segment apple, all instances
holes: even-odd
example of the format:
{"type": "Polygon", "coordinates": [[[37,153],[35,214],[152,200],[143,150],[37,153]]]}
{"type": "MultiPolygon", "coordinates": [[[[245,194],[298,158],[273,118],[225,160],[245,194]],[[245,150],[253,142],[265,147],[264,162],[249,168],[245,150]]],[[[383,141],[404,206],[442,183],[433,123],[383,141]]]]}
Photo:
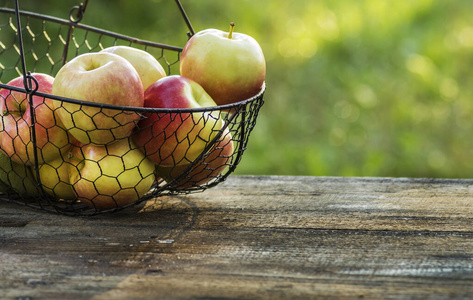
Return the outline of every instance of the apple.
{"type": "Polygon", "coordinates": [[[40,194],[35,176],[33,174],[31,167],[26,165],[17,163],[11,160],[10,157],[5,154],[5,152],[0,150],[0,182],[6,185],[2,191],[8,194],[10,192],[14,192],[22,196],[40,196],[40,194]]]}
{"type": "Polygon", "coordinates": [[[70,176],[69,181],[72,185],[77,198],[83,203],[98,210],[103,210],[117,208],[135,202],[148,192],[155,181],[155,166],[136,146],[130,138],[124,139],[105,145],[95,145],[91,144],[74,146],[71,152],[72,157],[70,161],[73,165],[70,169],[70,176]]]}
{"type": "Polygon", "coordinates": [[[233,140],[230,132],[227,127],[223,133],[223,134],[213,147],[194,165],[190,164],[177,166],[157,166],[157,174],[169,183],[172,183],[173,188],[182,189],[188,189],[205,184],[222,174],[231,161],[234,150],[233,140]]]}
{"type": "Polygon", "coordinates": [[[161,78],[166,76],[166,72],[161,65],[156,59],[156,58],[146,51],[131,47],[127,46],[114,46],[106,48],[101,51],[102,52],[112,53],[120,56],[126,59],[131,63],[138,73],[142,82],[143,90],[145,90],[153,83],[161,78]]]}
{"type": "Polygon", "coordinates": [[[256,95],[261,89],[265,80],[266,70],[266,64],[262,49],[256,40],[250,36],[242,33],[233,32],[234,25],[232,22],[229,33],[215,29],[206,29],[195,34],[189,39],[184,48],[180,60],[180,75],[185,76],[192,79],[201,85],[214,100],[219,105],[229,104],[244,100],[256,95]]]}
{"type": "MultiPolygon", "coordinates": [[[[0,108],[1,122],[0,143],[2,148],[9,157],[15,162],[31,166],[35,164],[34,157],[35,148],[33,142],[32,127],[33,121],[30,104],[29,97],[26,93],[14,91],[7,89],[0,90],[0,108]]],[[[45,97],[34,95],[32,99],[35,123],[36,151],[39,164],[53,160],[70,150],[70,138],[59,119],[55,118],[53,100],[45,97]]],[[[33,76],[37,82],[38,87],[37,92],[50,94],[53,86],[54,78],[49,75],[40,73],[32,73],[31,76],[33,76]]],[[[24,87],[23,76],[19,76],[8,83],[8,85],[16,87],[24,87]]]]}
{"type": "MultiPolygon", "coordinates": [[[[58,96],[95,103],[122,106],[143,107],[143,87],[139,75],[131,63],[122,57],[115,54],[98,52],[79,55],[64,65],[57,74],[53,86],[52,93],[58,96]]],[[[131,111],[109,108],[96,107],[69,102],[55,100],[54,104],[56,111],[69,133],[82,143],[106,144],[129,136],[136,124],[140,118],[139,114],[131,111]]]]}
{"type": "Polygon", "coordinates": [[[64,158],[60,157],[52,161],[45,163],[39,166],[39,175],[40,181],[44,191],[50,195],[58,199],[69,200],[74,200],[76,197],[72,186],[69,181],[69,175],[70,167],[74,165],[70,162],[68,157],[64,158]]]}
{"type": "MultiPolygon", "coordinates": [[[[144,117],[138,124],[138,129],[132,136],[139,148],[157,165],[171,166],[188,164],[196,159],[204,150],[207,145],[215,136],[222,127],[222,122],[217,111],[208,111],[204,112],[162,112],[143,113],[144,117]]],[[[199,84],[188,78],[178,75],[173,75],[162,78],[151,85],[145,92],[144,106],[152,108],[180,109],[210,107],[217,105],[199,84]]]]}

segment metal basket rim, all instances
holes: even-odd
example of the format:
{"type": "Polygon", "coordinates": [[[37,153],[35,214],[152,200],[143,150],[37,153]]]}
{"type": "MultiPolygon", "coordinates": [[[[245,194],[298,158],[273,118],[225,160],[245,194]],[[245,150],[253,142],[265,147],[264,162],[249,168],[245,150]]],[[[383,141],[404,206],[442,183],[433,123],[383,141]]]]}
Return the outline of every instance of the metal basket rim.
{"type": "MultiPolygon", "coordinates": [[[[237,102],[229,104],[195,108],[164,108],[144,107],[124,106],[120,106],[111,104],[92,102],[57,96],[52,94],[35,91],[33,95],[73,104],[84,106],[125,111],[131,111],[141,113],[196,113],[223,110],[229,110],[246,105],[262,97],[266,89],[266,83],[264,82],[259,92],[250,98],[237,102]]],[[[28,94],[24,87],[22,88],[0,83],[0,88],[23,93],[28,94]]]]}

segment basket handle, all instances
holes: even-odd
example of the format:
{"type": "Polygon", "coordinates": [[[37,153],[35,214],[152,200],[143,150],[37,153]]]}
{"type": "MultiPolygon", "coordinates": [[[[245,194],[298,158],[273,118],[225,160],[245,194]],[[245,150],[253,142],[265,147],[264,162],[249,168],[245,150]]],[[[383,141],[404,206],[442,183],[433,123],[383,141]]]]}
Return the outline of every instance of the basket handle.
{"type": "Polygon", "coordinates": [[[195,32],[185,11],[179,0],[175,0],[176,3],[179,9],[186,24],[189,30],[189,31],[187,34],[189,38],[193,36],[195,33],[195,32]]]}
{"type": "Polygon", "coordinates": [[[18,0],[15,0],[15,8],[16,20],[18,31],[17,30],[18,37],[20,56],[23,77],[23,81],[26,92],[31,91],[29,84],[31,81],[29,83],[27,79],[26,64],[24,55],[23,44],[22,34],[20,16],[19,10],[20,12],[18,0]]]}
{"type": "Polygon", "coordinates": [[[73,6],[70,11],[69,14],[69,20],[75,23],[79,23],[81,21],[87,6],[88,2],[88,0],[84,0],[86,1],[77,6],[73,6]],[[75,10],[76,12],[75,17],[74,14],[75,10]]]}
{"type": "MultiPolygon", "coordinates": [[[[37,80],[32,76],[31,72],[27,71],[25,59],[24,54],[22,34],[20,16],[20,12],[18,0],[15,0],[15,8],[16,20],[18,31],[17,30],[20,55],[22,72],[23,74],[23,83],[25,91],[28,96],[28,99],[30,108],[30,112],[32,119],[30,127],[33,145],[37,145],[36,138],[36,132],[35,128],[36,122],[35,111],[33,103],[33,97],[39,88],[37,80]]],[[[39,179],[38,158],[39,160],[37,151],[34,151],[34,164],[37,178],[39,179]]],[[[44,196],[44,192],[40,185],[40,181],[38,181],[38,187],[40,187],[40,191],[44,196]]]]}
{"type": "MultiPolygon", "coordinates": [[[[73,22],[78,24],[81,20],[83,16],[87,6],[89,0],[85,0],[84,2],[77,6],[72,7],[70,11],[69,19],[73,22]],[[76,10],[76,16],[73,15],[76,10]]],[[[189,30],[187,34],[189,38],[195,34],[195,32],[185,11],[182,5],[179,0],[175,0],[176,3],[187,26],[189,30]]]]}

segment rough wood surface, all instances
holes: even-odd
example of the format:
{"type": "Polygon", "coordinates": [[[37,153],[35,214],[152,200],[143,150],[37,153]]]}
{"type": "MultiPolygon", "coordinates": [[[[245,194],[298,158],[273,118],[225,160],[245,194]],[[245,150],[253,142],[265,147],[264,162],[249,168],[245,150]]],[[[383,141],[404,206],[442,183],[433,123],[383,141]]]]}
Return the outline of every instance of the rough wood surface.
{"type": "Polygon", "coordinates": [[[165,197],[117,213],[91,217],[68,217],[39,211],[9,203],[0,202],[0,296],[4,299],[310,299],[318,298],[413,299],[456,299],[473,297],[473,180],[459,180],[391,178],[351,178],[251,176],[231,176],[225,183],[201,193],[176,197],[165,197]]]}

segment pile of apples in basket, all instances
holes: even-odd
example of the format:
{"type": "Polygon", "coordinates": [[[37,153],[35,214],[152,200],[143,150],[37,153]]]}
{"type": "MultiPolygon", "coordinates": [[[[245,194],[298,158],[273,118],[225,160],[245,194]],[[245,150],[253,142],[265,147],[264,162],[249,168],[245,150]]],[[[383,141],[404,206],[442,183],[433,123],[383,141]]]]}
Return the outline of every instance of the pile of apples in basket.
{"type": "MultiPolygon", "coordinates": [[[[248,99],[258,94],[264,86],[266,67],[262,49],[255,39],[245,34],[234,32],[232,23],[229,32],[207,29],[194,34],[185,45],[180,58],[180,75],[167,75],[157,59],[147,52],[128,46],[115,46],[77,56],[65,64],[54,77],[38,72],[31,74],[38,89],[32,98],[33,108],[29,104],[28,96],[20,89],[24,87],[24,75],[12,80],[7,84],[19,89],[0,89],[1,126],[0,131],[0,166],[0,184],[20,194],[38,195],[38,181],[47,194],[58,199],[79,201],[98,210],[105,210],[133,203],[146,194],[158,179],[170,180],[189,166],[220,132],[221,138],[210,148],[206,158],[210,167],[206,173],[199,165],[189,173],[194,175],[192,185],[203,184],[223,172],[234,150],[231,132],[225,127],[220,110],[202,109],[197,112],[177,113],[127,110],[125,107],[167,109],[210,108],[234,103],[248,99]],[[41,96],[42,93],[78,101],[64,101],[41,96]],[[83,103],[95,103],[104,105],[87,105],[83,103]],[[35,135],[31,135],[33,123],[35,135]],[[115,105],[124,109],[114,109],[115,105]]],[[[193,187],[184,183],[182,189],[193,187]]]]}

